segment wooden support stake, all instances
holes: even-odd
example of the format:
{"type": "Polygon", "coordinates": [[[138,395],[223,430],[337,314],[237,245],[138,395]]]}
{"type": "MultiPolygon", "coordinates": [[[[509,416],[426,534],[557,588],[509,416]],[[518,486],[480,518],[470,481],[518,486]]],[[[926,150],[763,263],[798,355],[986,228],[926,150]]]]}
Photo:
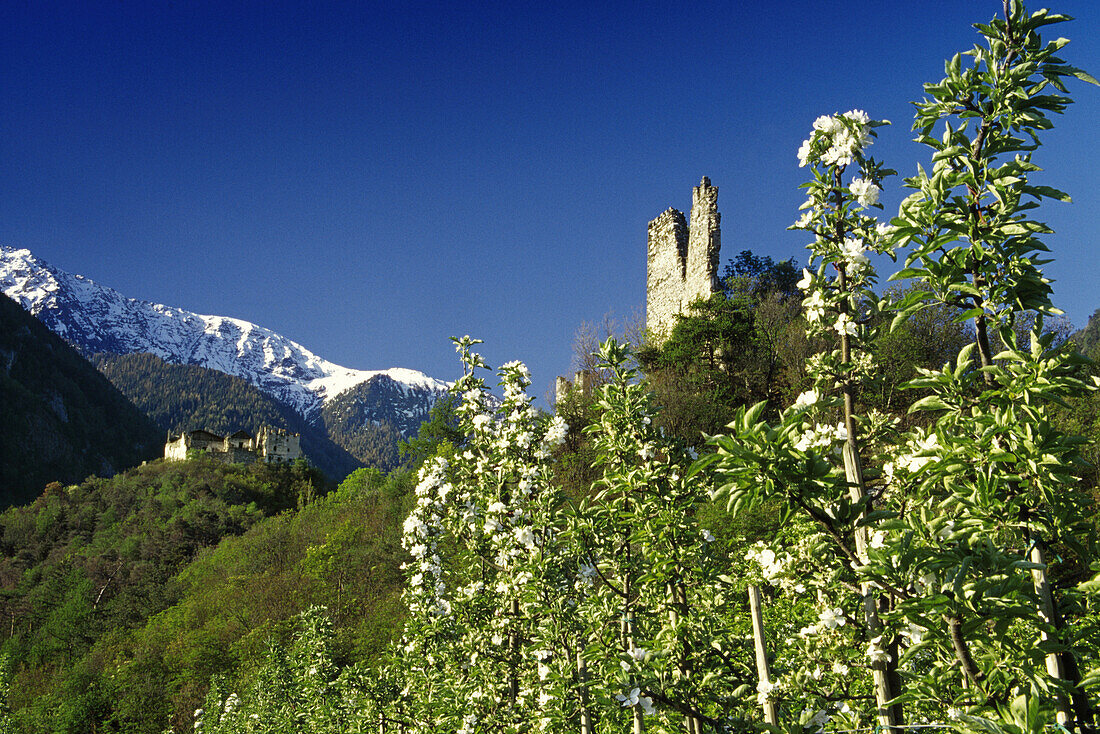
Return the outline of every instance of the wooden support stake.
{"type": "MultiPolygon", "coordinates": [[[[1041,636],[1044,642],[1055,641],[1058,624],[1058,620],[1046,570],[1047,564],[1045,545],[1042,540],[1031,533],[1029,559],[1033,564],[1040,564],[1043,568],[1036,568],[1031,571],[1037,599],[1039,617],[1041,621],[1050,626],[1054,632],[1043,630],[1041,636]]],[[[1057,653],[1048,653],[1045,658],[1046,668],[1049,675],[1056,680],[1065,680],[1066,676],[1063,670],[1060,657],[1057,653]]],[[[1065,695],[1058,695],[1056,703],[1056,712],[1057,722],[1063,726],[1069,725],[1070,719],[1070,703],[1065,695]]]]}
{"type": "MultiPolygon", "coordinates": [[[[771,682],[764,633],[760,589],[755,585],[748,585],[748,594],[753,630],[755,655],[759,681],[770,686],[771,682]]],[[[773,701],[769,700],[762,704],[765,722],[774,725],[778,723],[777,709],[773,701]]]]}

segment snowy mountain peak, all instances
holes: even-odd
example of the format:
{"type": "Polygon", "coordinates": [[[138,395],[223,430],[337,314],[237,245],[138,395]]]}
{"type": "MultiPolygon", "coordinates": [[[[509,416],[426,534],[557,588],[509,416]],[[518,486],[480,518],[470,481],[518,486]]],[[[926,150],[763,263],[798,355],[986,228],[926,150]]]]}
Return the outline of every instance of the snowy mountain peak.
{"type": "Polygon", "coordinates": [[[82,276],[64,272],[37,258],[28,250],[0,246],[0,289],[54,331],[86,352],[151,353],[171,363],[198,365],[240,377],[291,406],[308,419],[315,419],[325,403],[381,374],[412,391],[433,398],[448,388],[448,384],[412,369],[354,370],[328,362],[297,343],[267,329],[240,319],[198,314],[168,306],[130,298],[82,276]]]}

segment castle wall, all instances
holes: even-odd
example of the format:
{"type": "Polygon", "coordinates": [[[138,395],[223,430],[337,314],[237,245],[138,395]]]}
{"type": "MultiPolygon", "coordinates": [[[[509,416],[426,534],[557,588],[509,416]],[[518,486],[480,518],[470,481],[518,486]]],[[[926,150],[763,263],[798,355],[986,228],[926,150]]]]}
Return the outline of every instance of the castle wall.
{"type": "Polygon", "coordinates": [[[683,284],[685,275],[688,241],[686,220],[681,212],[671,208],[649,223],[648,230],[647,288],[647,328],[655,334],[666,334],[673,324],[674,315],[681,312],[683,305],[683,284]]]}
{"type": "Polygon", "coordinates": [[[575,391],[582,397],[586,399],[591,398],[594,392],[596,375],[592,372],[587,370],[576,371],[573,382],[562,376],[556,377],[555,403],[564,401],[569,395],[575,391]]]}
{"type": "Polygon", "coordinates": [[[691,302],[700,298],[707,298],[718,289],[718,269],[720,244],[720,215],[717,209],[718,187],[712,186],[708,177],[703,177],[699,185],[693,188],[693,203],[689,226],[681,212],[671,208],[652,221],[648,226],[647,279],[647,329],[659,342],[667,337],[675,323],[676,316],[682,313],[691,302]]]}
{"type": "Polygon", "coordinates": [[[718,288],[717,270],[719,262],[720,240],[720,214],[717,209],[718,188],[710,185],[710,180],[704,176],[699,186],[693,188],[693,206],[691,211],[687,258],[684,283],[684,307],[696,300],[709,298],[718,288]]]}
{"type": "Polygon", "coordinates": [[[555,403],[561,403],[566,399],[572,387],[572,383],[564,376],[557,376],[555,383],[555,403]]]}
{"type": "Polygon", "coordinates": [[[177,440],[167,442],[165,446],[164,457],[167,460],[176,460],[181,461],[187,459],[187,449],[186,434],[180,436],[177,440]]]}
{"type": "Polygon", "coordinates": [[[256,452],[247,448],[232,447],[227,450],[216,452],[211,452],[211,456],[220,461],[231,464],[237,463],[244,464],[251,464],[257,462],[257,457],[256,452]]]}
{"type": "Polygon", "coordinates": [[[256,440],[257,451],[264,460],[270,462],[292,462],[301,456],[300,443],[300,435],[292,434],[282,429],[275,429],[266,426],[261,428],[256,440]]]}

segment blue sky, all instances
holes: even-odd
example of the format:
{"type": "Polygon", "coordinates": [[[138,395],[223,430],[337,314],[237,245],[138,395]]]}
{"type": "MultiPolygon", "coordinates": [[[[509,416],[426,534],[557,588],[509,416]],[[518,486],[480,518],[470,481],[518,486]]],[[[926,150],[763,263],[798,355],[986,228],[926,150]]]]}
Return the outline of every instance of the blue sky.
{"type": "MultiPolygon", "coordinates": [[[[582,321],[631,316],[644,306],[646,224],[670,205],[687,211],[693,186],[706,174],[719,188],[724,262],[744,248],[779,259],[805,256],[803,235],[786,231],[802,199],[795,152],[817,115],[859,108],[895,124],[881,131],[873,153],[905,176],[929,155],[911,140],[911,101],[942,75],[943,59],[977,41],[971,22],[990,20],[1000,0],[723,3],[586,3],[162,2],[12,2],[0,7],[0,244],[30,248],[39,257],[137,298],[253,321],[294,339],[331,361],[357,368],[411,367],[451,380],[459,369],[447,337],[467,333],[484,339],[488,361],[527,360],[540,396],[570,367],[573,334],[582,321]]],[[[1042,218],[1053,226],[1055,300],[1079,326],[1100,304],[1095,240],[1100,212],[1100,89],[1079,82],[1070,89],[1076,99],[1037,155],[1045,183],[1071,192],[1075,204],[1045,204],[1042,218]]],[[[1100,3],[1068,0],[1052,7],[1077,19],[1047,31],[1073,39],[1062,57],[1100,77],[1100,3]]],[[[901,198],[899,177],[886,182],[887,214],[901,198]]]]}

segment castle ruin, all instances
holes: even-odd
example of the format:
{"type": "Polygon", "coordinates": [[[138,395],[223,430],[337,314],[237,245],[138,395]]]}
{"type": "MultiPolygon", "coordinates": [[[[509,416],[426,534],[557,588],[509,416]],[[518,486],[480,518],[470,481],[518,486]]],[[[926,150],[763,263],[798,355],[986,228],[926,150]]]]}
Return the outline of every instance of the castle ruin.
{"type": "MultiPolygon", "coordinates": [[[[653,344],[659,346],[669,335],[679,315],[694,301],[708,298],[719,290],[718,268],[720,248],[720,215],[717,209],[718,187],[711,185],[710,178],[703,176],[699,185],[693,188],[693,201],[689,223],[682,212],[671,207],[648,224],[646,311],[646,327],[653,344]]],[[[576,373],[574,382],[559,375],[555,385],[556,402],[560,403],[575,391],[587,398],[591,396],[595,383],[595,375],[583,371],[576,373]]]]}
{"type": "Polygon", "coordinates": [[[200,452],[224,463],[240,463],[249,464],[257,462],[281,463],[292,462],[301,456],[300,436],[283,429],[263,425],[254,438],[248,431],[241,430],[224,437],[205,430],[194,430],[175,435],[169,432],[164,451],[164,459],[178,461],[187,460],[189,452],[200,452]]]}
{"type": "Polygon", "coordinates": [[[590,399],[594,391],[596,380],[596,374],[588,369],[575,372],[574,380],[570,381],[566,377],[557,376],[555,386],[555,403],[560,403],[566,400],[571,393],[575,392],[585,400],[590,399]]]}
{"type": "Polygon", "coordinates": [[[693,188],[693,201],[689,224],[681,211],[670,208],[648,224],[647,294],[646,327],[658,344],[667,338],[678,316],[695,300],[708,298],[718,290],[718,269],[720,244],[720,215],[717,209],[718,188],[711,185],[709,178],[703,177],[699,185],[693,188]]]}

